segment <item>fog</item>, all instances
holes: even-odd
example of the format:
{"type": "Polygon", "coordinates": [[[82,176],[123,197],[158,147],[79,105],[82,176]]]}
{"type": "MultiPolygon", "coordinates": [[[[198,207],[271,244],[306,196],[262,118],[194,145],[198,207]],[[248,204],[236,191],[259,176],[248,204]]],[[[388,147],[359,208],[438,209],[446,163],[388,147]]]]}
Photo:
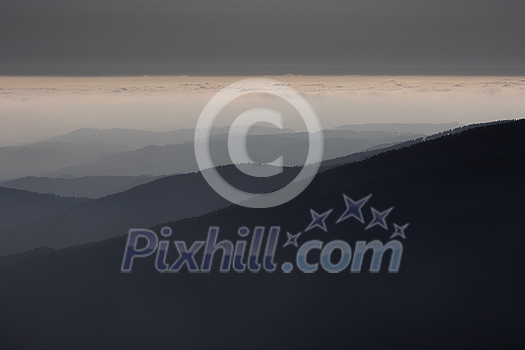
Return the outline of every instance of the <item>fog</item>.
{"type": "MultiPolygon", "coordinates": [[[[0,77],[0,145],[4,146],[36,141],[84,127],[104,129],[111,128],[126,128],[159,131],[164,131],[194,127],[202,110],[211,97],[225,86],[243,78],[239,77],[142,77],[0,77]]],[[[330,128],[344,124],[377,123],[427,123],[458,122],[464,124],[505,119],[521,118],[525,117],[525,77],[496,77],[368,76],[299,76],[288,75],[268,77],[289,84],[304,95],[317,113],[324,128],[330,128]]],[[[285,116],[285,126],[298,130],[304,130],[303,122],[290,111],[291,107],[267,95],[254,95],[239,101],[216,121],[217,126],[228,125],[244,110],[257,106],[282,108],[285,116]]]]}

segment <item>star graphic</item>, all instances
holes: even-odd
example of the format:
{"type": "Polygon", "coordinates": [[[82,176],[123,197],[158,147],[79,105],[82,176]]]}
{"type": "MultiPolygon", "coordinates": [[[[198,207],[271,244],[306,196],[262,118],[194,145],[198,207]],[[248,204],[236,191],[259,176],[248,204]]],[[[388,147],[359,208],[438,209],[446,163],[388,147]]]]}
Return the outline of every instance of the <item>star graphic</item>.
{"type": "Polygon", "coordinates": [[[343,195],[346,206],[346,210],[337,221],[336,224],[350,217],[354,217],[362,223],[364,223],[362,212],[362,208],[372,195],[372,194],[368,195],[368,196],[363,198],[358,201],[353,200],[344,194],[343,195]]]}
{"type": "Polygon", "coordinates": [[[373,218],[373,219],[366,228],[366,230],[376,225],[380,225],[382,227],[386,230],[388,230],[387,224],[385,220],[386,216],[393,210],[393,207],[390,208],[382,212],[377,211],[375,208],[371,207],[372,213],[374,217],[373,218]]]}
{"type": "Polygon", "coordinates": [[[395,231],[391,237],[389,238],[391,239],[397,236],[401,236],[402,238],[406,239],[404,231],[409,225],[409,223],[408,223],[401,227],[394,223],[395,231]]]}
{"type": "Polygon", "coordinates": [[[305,230],[306,231],[307,231],[316,227],[320,227],[323,231],[327,232],[327,229],[325,221],[328,216],[332,211],[334,209],[331,209],[321,214],[316,213],[314,210],[310,209],[310,212],[312,216],[313,221],[310,224],[305,230]]]}
{"type": "Polygon", "coordinates": [[[288,232],[287,231],[287,235],[288,239],[287,241],[283,246],[283,248],[289,245],[294,245],[292,246],[298,247],[298,245],[297,240],[302,233],[303,232],[300,232],[295,235],[293,235],[288,232]]]}

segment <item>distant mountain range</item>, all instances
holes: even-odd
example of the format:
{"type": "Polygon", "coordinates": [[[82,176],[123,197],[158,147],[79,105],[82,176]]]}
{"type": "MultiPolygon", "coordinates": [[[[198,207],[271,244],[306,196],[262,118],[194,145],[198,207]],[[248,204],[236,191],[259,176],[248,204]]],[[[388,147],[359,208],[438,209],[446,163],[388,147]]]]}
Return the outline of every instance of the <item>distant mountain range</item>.
{"type": "MultiPolygon", "coordinates": [[[[196,241],[204,238],[210,226],[220,226],[220,239],[239,240],[238,227],[282,226],[276,272],[180,273],[161,274],[154,269],[155,255],[136,261],[132,274],[119,273],[126,239],[126,235],[26,258],[0,266],[0,346],[4,348],[90,349],[94,348],[165,349],[173,347],[173,338],[181,348],[226,348],[347,349],[349,345],[358,348],[420,348],[424,346],[452,349],[479,348],[521,349],[525,344],[520,327],[524,309],[522,267],[525,263],[522,212],[525,183],[522,178],[525,161],[525,120],[478,127],[425,140],[406,147],[381,153],[364,160],[332,168],[317,175],[309,187],[295,199],[281,206],[267,209],[250,209],[232,205],[198,217],[173,221],[179,212],[173,211],[169,222],[152,227],[156,231],[168,224],[174,232],[170,240],[196,241]],[[297,250],[294,246],[283,247],[286,241],[285,232],[301,233],[299,245],[309,240],[387,241],[391,235],[393,223],[408,224],[406,239],[398,238],[404,245],[401,269],[398,273],[368,273],[371,256],[365,257],[366,265],[362,273],[283,273],[280,266],[285,262],[294,261],[297,250]],[[372,221],[371,206],[379,210],[395,207],[387,219],[389,231],[377,226],[365,231],[364,224],[352,218],[336,226],[335,222],[345,209],[343,193],[356,200],[373,193],[363,213],[365,224],[372,221]],[[319,213],[334,209],[327,220],[328,233],[318,228],[304,232],[311,219],[310,208],[319,213]]],[[[133,226],[140,209],[156,216],[156,211],[178,199],[204,206],[213,204],[212,197],[191,187],[190,174],[162,178],[123,193],[82,204],[70,209],[71,217],[55,216],[53,226],[34,225],[33,239],[43,246],[43,236],[67,238],[70,245],[78,234],[91,230],[91,240],[102,239],[106,233],[119,234],[111,225],[133,226]],[[107,231],[101,233],[96,226],[83,227],[91,222],[79,208],[106,214],[107,231]],[[123,215],[133,205],[137,211],[123,215]],[[149,208],[156,199],[160,207],[149,208]]],[[[178,255],[170,250],[166,263],[172,264],[178,255]]],[[[312,264],[320,253],[312,252],[312,264]]],[[[384,259],[381,266],[386,267],[391,259],[384,259]]],[[[227,173],[234,167],[222,167],[227,173]]]]}
{"type": "Polygon", "coordinates": [[[159,177],[144,175],[146,176],[96,176],[72,178],[25,177],[0,183],[1,187],[24,190],[40,193],[50,193],[65,197],[71,197],[98,198],[124,191],[145,183],[151,182],[159,177]]]}
{"type": "MultiPolygon", "coordinates": [[[[3,244],[0,248],[0,255],[5,255],[42,246],[57,248],[113,237],[119,234],[123,234],[131,227],[147,227],[159,222],[164,222],[197,216],[228,205],[226,201],[215,193],[198,173],[187,174],[165,177],[131,189],[127,191],[84,203],[57,214],[13,229],[0,231],[0,240],[3,244]],[[188,198],[201,198],[198,202],[188,201],[188,198]],[[76,227],[75,234],[71,233],[71,227],[76,227]],[[39,232],[50,232],[46,235],[40,235],[39,232]]],[[[477,139],[459,138],[471,142],[465,142],[449,147],[453,143],[446,137],[439,137],[430,141],[422,142],[413,141],[388,148],[384,152],[377,150],[347,156],[323,163],[321,170],[328,172],[331,167],[356,169],[338,180],[332,180],[320,187],[323,192],[334,190],[345,183],[358,184],[413,171],[426,164],[433,166],[471,161],[490,154],[514,154],[508,147],[500,148],[489,145],[481,138],[477,139]],[[409,155],[416,154],[420,149],[440,150],[439,156],[421,157],[417,163],[409,155]],[[389,157],[387,162],[374,168],[370,164],[377,164],[372,160],[379,159],[385,154],[398,154],[389,157]],[[388,172],[383,171],[383,166],[388,167],[388,172]],[[432,146],[441,142],[444,146],[432,146]]],[[[283,174],[271,178],[269,182],[259,183],[239,172],[232,165],[219,168],[227,180],[241,188],[249,188],[251,192],[260,193],[272,190],[287,182],[282,180],[291,179],[299,170],[295,168],[286,169],[283,174]]],[[[518,137],[505,142],[516,144],[516,152],[520,151],[520,141],[518,137]]],[[[193,151],[192,144],[184,144],[179,147],[188,147],[193,151]]],[[[450,135],[450,138],[472,131],[468,130],[462,133],[450,135]]],[[[188,152],[189,159],[192,153],[188,152]]]]}
{"type": "MultiPolygon", "coordinates": [[[[122,129],[99,130],[86,128],[40,142],[22,146],[0,148],[0,181],[12,180],[26,177],[63,177],[67,178],[91,176],[132,176],[151,175],[155,176],[197,171],[193,148],[194,130],[186,129],[169,132],[158,132],[122,129]]],[[[254,126],[249,130],[248,147],[250,154],[255,161],[272,161],[284,154],[286,166],[300,164],[306,156],[308,137],[306,133],[295,133],[290,129],[282,129],[258,126],[254,126]]],[[[326,138],[325,159],[341,156],[384,144],[396,143],[423,136],[418,134],[403,134],[375,131],[328,130],[324,133],[326,138]]],[[[216,166],[232,163],[227,151],[227,140],[229,128],[212,128],[210,140],[216,166]]],[[[239,136],[234,129],[234,138],[239,136]]]]}
{"type": "MultiPolygon", "coordinates": [[[[0,238],[4,243],[0,248],[1,255],[18,252],[41,246],[49,246],[56,248],[87,242],[125,233],[129,226],[144,227],[160,222],[197,216],[222,207],[228,204],[211,190],[199,174],[193,173],[187,175],[173,176],[155,181],[155,176],[94,176],[74,178],[68,179],[34,178],[30,177],[6,182],[5,186],[45,193],[55,193],[65,196],[79,196],[93,198],[108,197],[86,203],[86,198],[73,205],[66,205],[55,210],[45,211],[34,210],[35,218],[30,220],[15,220],[16,225],[0,227],[0,238]],[[207,205],[188,205],[187,196],[205,198],[207,205]],[[79,227],[74,236],[70,236],[71,226],[79,227]],[[35,235],[36,232],[52,232],[52,235],[35,235]]],[[[194,163],[193,145],[189,143],[178,145],[152,146],[131,152],[124,152],[98,161],[100,169],[113,169],[112,164],[129,172],[136,166],[152,170],[155,164],[162,165],[169,163],[169,157],[174,155],[185,156],[177,162],[186,166],[194,163]],[[156,152],[148,152],[153,148],[156,152]],[[164,153],[159,152],[159,147],[164,153]]],[[[344,136],[348,131],[334,131],[327,139],[327,151],[333,158],[322,163],[321,171],[370,158],[378,154],[406,148],[423,142],[423,138],[397,143],[389,147],[354,153],[343,157],[336,157],[338,151],[356,142],[361,147],[368,142],[373,144],[384,140],[385,132],[350,132],[350,135],[367,135],[368,139],[339,138],[330,136],[344,136]]],[[[301,151],[305,157],[301,136],[306,140],[306,134],[283,134],[279,135],[251,136],[248,141],[253,150],[262,150],[268,142],[268,137],[275,138],[270,144],[274,151],[267,150],[253,156],[266,157],[269,162],[282,154],[297,158],[301,151]]],[[[228,163],[225,140],[216,140],[211,142],[212,154],[217,155],[217,151],[222,148],[224,163],[228,163]]],[[[239,182],[239,173],[231,167],[223,167],[222,171],[235,182],[239,182]]],[[[474,158],[475,152],[470,152],[471,148],[466,146],[466,151],[450,151],[450,157],[459,157],[462,153],[474,158]]],[[[346,179],[356,184],[375,178],[368,175],[356,178],[352,177],[346,179]]],[[[288,178],[298,170],[290,169],[285,171],[282,178],[288,178]]],[[[268,190],[279,187],[280,180],[275,178],[268,190]]],[[[443,134],[456,133],[470,128],[467,127],[443,134]]],[[[404,140],[406,136],[392,136],[391,139],[404,140]]],[[[189,172],[197,170],[195,165],[186,169],[189,172]]],[[[260,191],[260,185],[253,183],[254,188],[260,191]]],[[[426,140],[439,139],[440,135],[426,140]]]]}
{"type": "MultiPolygon", "coordinates": [[[[66,211],[58,210],[52,211],[53,217],[41,213],[39,222],[25,222],[23,216],[18,220],[16,229],[0,230],[0,240],[3,244],[0,248],[0,255],[10,254],[42,246],[52,246],[56,248],[114,236],[118,232],[123,235],[131,225],[135,227],[147,227],[159,222],[164,222],[201,215],[230,204],[215,193],[197,172],[173,176],[169,176],[155,181],[156,177],[148,176],[98,176],[67,179],[39,178],[23,178],[2,183],[7,186],[14,186],[36,192],[57,193],[64,195],[84,194],[91,198],[108,197],[86,203],[87,198],[79,199],[78,204],[83,204],[66,211]],[[187,198],[201,198],[205,204],[195,204],[188,202],[187,198]],[[77,227],[75,235],[71,236],[71,226],[77,227]],[[37,232],[53,232],[48,235],[42,236],[37,232]],[[117,193],[124,190],[123,185],[131,188],[123,193],[117,193]]],[[[258,192],[270,191],[284,183],[297,173],[298,169],[286,169],[285,173],[264,184],[255,183],[231,166],[218,168],[224,177],[245,191],[258,192]]],[[[383,149],[361,152],[323,162],[320,168],[321,172],[342,165],[361,161],[383,152],[404,148],[423,140],[419,139],[402,143],[383,149]]],[[[28,204],[34,194],[23,191],[16,192],[28,196],[28,203],[22,202],[21,206],[28,205],[34,213],[34,207],[28,204]]],[[[55,196],[57,201],[62,199],[55,196]]],[[[71,206],[61,207],[67,209],[71,206]]]]}
{"type": "MultiPolygon", "coordinates": [[[[53,178],[45,177],[27,177],[1,182],[0,185],[6,188],[10,188],[46,194],[54,194],[66,197],[81,197],[94,199],[124,191],[145,183],[155,180],[158,176],[147,175],[137,176],[88,176],[76,177],[72,175],[61,174],[60,177],[53,178]]],[[[341,157],[337,157],[323,161],[320,168],[321,171],[340,165],[362,160],[385,151],[402,148],[423,141],[422,137],[414,140],[402,142],[396,142],[392,144],[380,144],[362,152],[358,152],[347,155],[341,157]]],[[[268,158],[281,156],[276,152],[272,152],[268,158]]]]}
{"type": "Polygon", "coordinates": [[[0,148],[0,181],[27,176],[32,176],[51,171],[64,167],[84,164],[129,150],[129,147],[118,145],[89,143],[81,145],[77,144],[54,142],[41,142],[35,144],[12,147],[4,147],[0,148]]]}
{"type": "Polygon", "coordinates": [[[381,123],[359,124],[354,124],[342,125],[335,128],[337,130],[369,131],[376,131],[400,133],[413,133],[427,135],[435,134],[449,130],[455,129],[461,126],[461,124],[456,122],[450,123],[439,123],[435,124],[429,123],[415,123],[411,124],[395,123],[381,123]]]}
{"type": "MultiPolygon", "coordinates": [[[[125,233],[132,227],[148,227],[157,223],[199,216],[231,204],[216,193],[205,181],[200,173],[190,173],[162,178],[133,188],[124,192],[89,201],[78,200],[81,204],[61,211],[53,215],[48,215],[37,222],[32,221],[12,229],[0,230],[0,255],[6,255],[44,246],[59,248],[101,240],[125,233]]],[[[255,193],[272,191],[289,182],[296,176],[298,169],[285,168],[284,172],[262,183],[258,183],[232,166],[218,168],[224,178],[234,180],[239,188],[255,193]]]]}
{"type": "MultiPolygon", "coordinates": [[[[91,143],[98,143],[122,145],[133,149],[137,149],[149,146],[161,146],[177,144],[193,141],[195,134],[195,129],[184,129],[162,132],[118,128],[108,129],[83,128],[65,134],[56,136],[43,141],[53,141],[57,142],[82,144],[91,143]]],[[[255,135],[261,135],[266,134],[270,135],[295,132],[292,129],[286,128],[281,129],[272,127],[259,126],[255,125],[250,128],[250,134],[255,135]]],[[[230,132],[230,127],[216,127],[211,129],[210,134],[215,136],[218,135],[226,135],[230,132]]]]}
{"type": "MultiPolygon", "coordinates": [[[[52,194],[40,194],[26,191],[0,187],[0,231],[8,229],[12,229],[20,225],[27,224],[38,220],[64,211],[69,208],[81,203],[89,201],[87,198],[75,198],[71,197],[67,198],[62,197],[52,194]]],[[[0,240],[0,246],[4,243],[0,240]]]]}
{"type": "MultiPolygon", "coordinates": [[[[148,146],[135,151],[124,152],[85,164],[72,166],[55,170],[41,175],[48,177],[65,176],[93,176],[156,175],[154,176],[198,171],[193,143],[189,142],[181,144],[164,146],[148,146]]],[[[308,135],[304,133],[295,133],[291,134],[267,135],[254,135],[247,138],[247,151],[255,162],[270,162],[283,155],[284,165],[291,166],[303,164],[306,158],[308,149],[308,135]]],[[[386,144],[396,143],[416,138],[423,135],[412,134],[394,135],[381,132],[358,132],[342,131],[324,131],[325,139],[324,159],[330,159],[362,151],[370,147],[386,144]]],[[[226,136],[210,141],[211,156],[216,166],[225,165],[232,162],[228,152],[226,136]]]]}

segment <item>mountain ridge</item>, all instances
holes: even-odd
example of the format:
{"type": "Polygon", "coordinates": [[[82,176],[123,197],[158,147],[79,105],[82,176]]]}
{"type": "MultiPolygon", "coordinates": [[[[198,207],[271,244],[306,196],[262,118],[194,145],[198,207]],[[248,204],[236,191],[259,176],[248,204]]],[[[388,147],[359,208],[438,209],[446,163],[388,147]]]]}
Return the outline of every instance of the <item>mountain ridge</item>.
{"type": "MultiPolygon", "coordinates": [[[[0,341],[3,345],[30,348],[68,349],[75,345],[80,348],[172,348],[174,337],[181,348],[251,348],[256,340],[256,348],[318,348],[347,349],[349,344],[359,348],[469,348],[522,348],[524,344],[520,326],[523,306],[521,268],[525,262],[521,251],[525,240],[521,223],[521,199],[525,194],[522,172],[525,161],[525,142],[519,137],[525,129],[525,120],[481,127],[419,143],[399,150],[386,152],[365,161],[331,169],[317,175],[309,188],[292,201],[277,208],[254,209],[232,206],[195,218],[166,223],[174,232],[170,240],[184,240],[187,244],[205,237],[209,226],[220,226],[220,239],[238,240],[237,227],[280,226],[282,230],[275,261],[278,269],[273,273],[220,273],[215,269],[208,273],[161,274],[154,269],[155,256],[137,260],[131,274],[119,273],[127,235],[61,250],[0,267],[0,303],[4,317],[0,319],[0,341]],[[309,208],[321,213],[331,208],[335,211],[327,221],[328,233],[319,229],[303,232],[298,244],[314,239],[322,241],[389,240],[393,224],[411,223],[406,232],[401,268],[398,273],[368,273],[369,256],[365,261],[365,271],[358,273],[282,273],[280,267],[283,262],[294,260],[297,249],[285,246],[286,232],[302,232],[311,220],[309,208]],[[336,220],[344,210],[343,192],[355,200],[373,194],[363,213],[365,224],[352,218],[336,225],[336,220]],[[364,226],[372,220],[371,207],[382,210],[392,206],[393,210],[387,219],[390,231],[375,227],[365,231],[364,226]],[[26,336],[27,327],[33,330],[31,338],[26,336]]],[[[171,264],[178,254],[170,248],[167,263],[171,264]]],[[[317,262],[318,253],[311,253],[310,262],[317,262]]],[[[156,225],[153,229],[157,232],[163,225],[156,225]]],[[[214,267],[218,266],[219,255],[214,261],[214,267]]]]}
{"type": "MultiPolygon", "coordinates": [[[[131,227],[147,227],[159,222],[185,218],[197,215],[229,205],[225,200],[215,193],[198,173],[192,173],[185,175],[169,176],[118,194],[91,201],[58,214],[53,218],[46,218],[39,222],[26,225],[16,231],[1,231],[0,236],[6,241],[0,249],[0,254],[3,255],[42,246],[57,248],[115,236],[124,233],[131,227]],[[203,204],[189,207],[186,198],[200,198],[203,204]],[[48,237],[34,235],[34,232],[53,232],[53,241],[48,237]],[[75,237],[69,235],[70,227],[80,226],[75,237]],[[178,196],[181,200],[173,200],[170,194],[178,196]],[[22,242],[30,242],[30,246],[22,242]]],[[[411,172],[424,167],[433,167],[445,164],[453,164],[477,159],[476,153],[487,157],[505,154],[518,154],[524,149],[519,136],[525,124],[524,120],[478,127],[407,146],[382,152],[361,162],[357,162],[345,165],[337,164],[332,168],[322,172],[313,181],[306,191],[311,195],[320,188],[324,191],[332,191],[348,182],[356,186],[362,183],[411,172]],[[505,128],[509,137],[502,139],[500,145],[487,145],[485,141],[485,129],[492,128],[505,128]],[[336,170],[339,175],[320,187],[315,187],[319,177],[336,170]],[[509,129],[509,125],[514,125],[514,129],[509,129]],[[414,162],[414,157],[421,158],[414,162]],[[421,153],[427,156],[417,156],[421,153]],[[467,137],[472,141],[466,142],[467,137]]],[[[246,190],[255,185],[249,177],[243,176],[232,166],[218,167],[227,181],[232,181],[241,189],[246,190]]],[[[268,190],[287,182],[282,180],[291,179],[298,172],[299,168],[285,168],[285,172],[271,181],[268,190]]]]}

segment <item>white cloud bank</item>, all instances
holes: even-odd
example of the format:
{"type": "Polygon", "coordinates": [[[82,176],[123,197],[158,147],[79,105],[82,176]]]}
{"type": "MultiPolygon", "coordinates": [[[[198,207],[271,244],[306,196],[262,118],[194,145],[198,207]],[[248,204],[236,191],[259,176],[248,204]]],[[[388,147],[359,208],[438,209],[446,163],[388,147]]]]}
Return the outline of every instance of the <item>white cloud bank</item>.
{"type": "MultiPolygon", "coordinates": [[[[84,127],[107,128],[115,127],[153,130],[157,131],[193,127],[201,111],[210,98],[223,87],[242,78],[238,77],[143,77],[0,77],[0,145],[38,140],[84,127]]],[[[394,122],[453,122],[468,123],[525,117],[525,77],[357,76],[332,77],[324,76],[286,76],[269,77],[288,84],[304,94],[318,114],[324,127],[328,128],[343,124],[394,122]]],[[[262,107],[269,102],[268,97],[255,96],[251,99],[245,99],[229,112],[233,115],[218,120],[218,125],[226,125],[244,108],[262,107]]],[[[286,127],[301,129],[302,125],[297,118],[291,118],[286,127]]]]}

